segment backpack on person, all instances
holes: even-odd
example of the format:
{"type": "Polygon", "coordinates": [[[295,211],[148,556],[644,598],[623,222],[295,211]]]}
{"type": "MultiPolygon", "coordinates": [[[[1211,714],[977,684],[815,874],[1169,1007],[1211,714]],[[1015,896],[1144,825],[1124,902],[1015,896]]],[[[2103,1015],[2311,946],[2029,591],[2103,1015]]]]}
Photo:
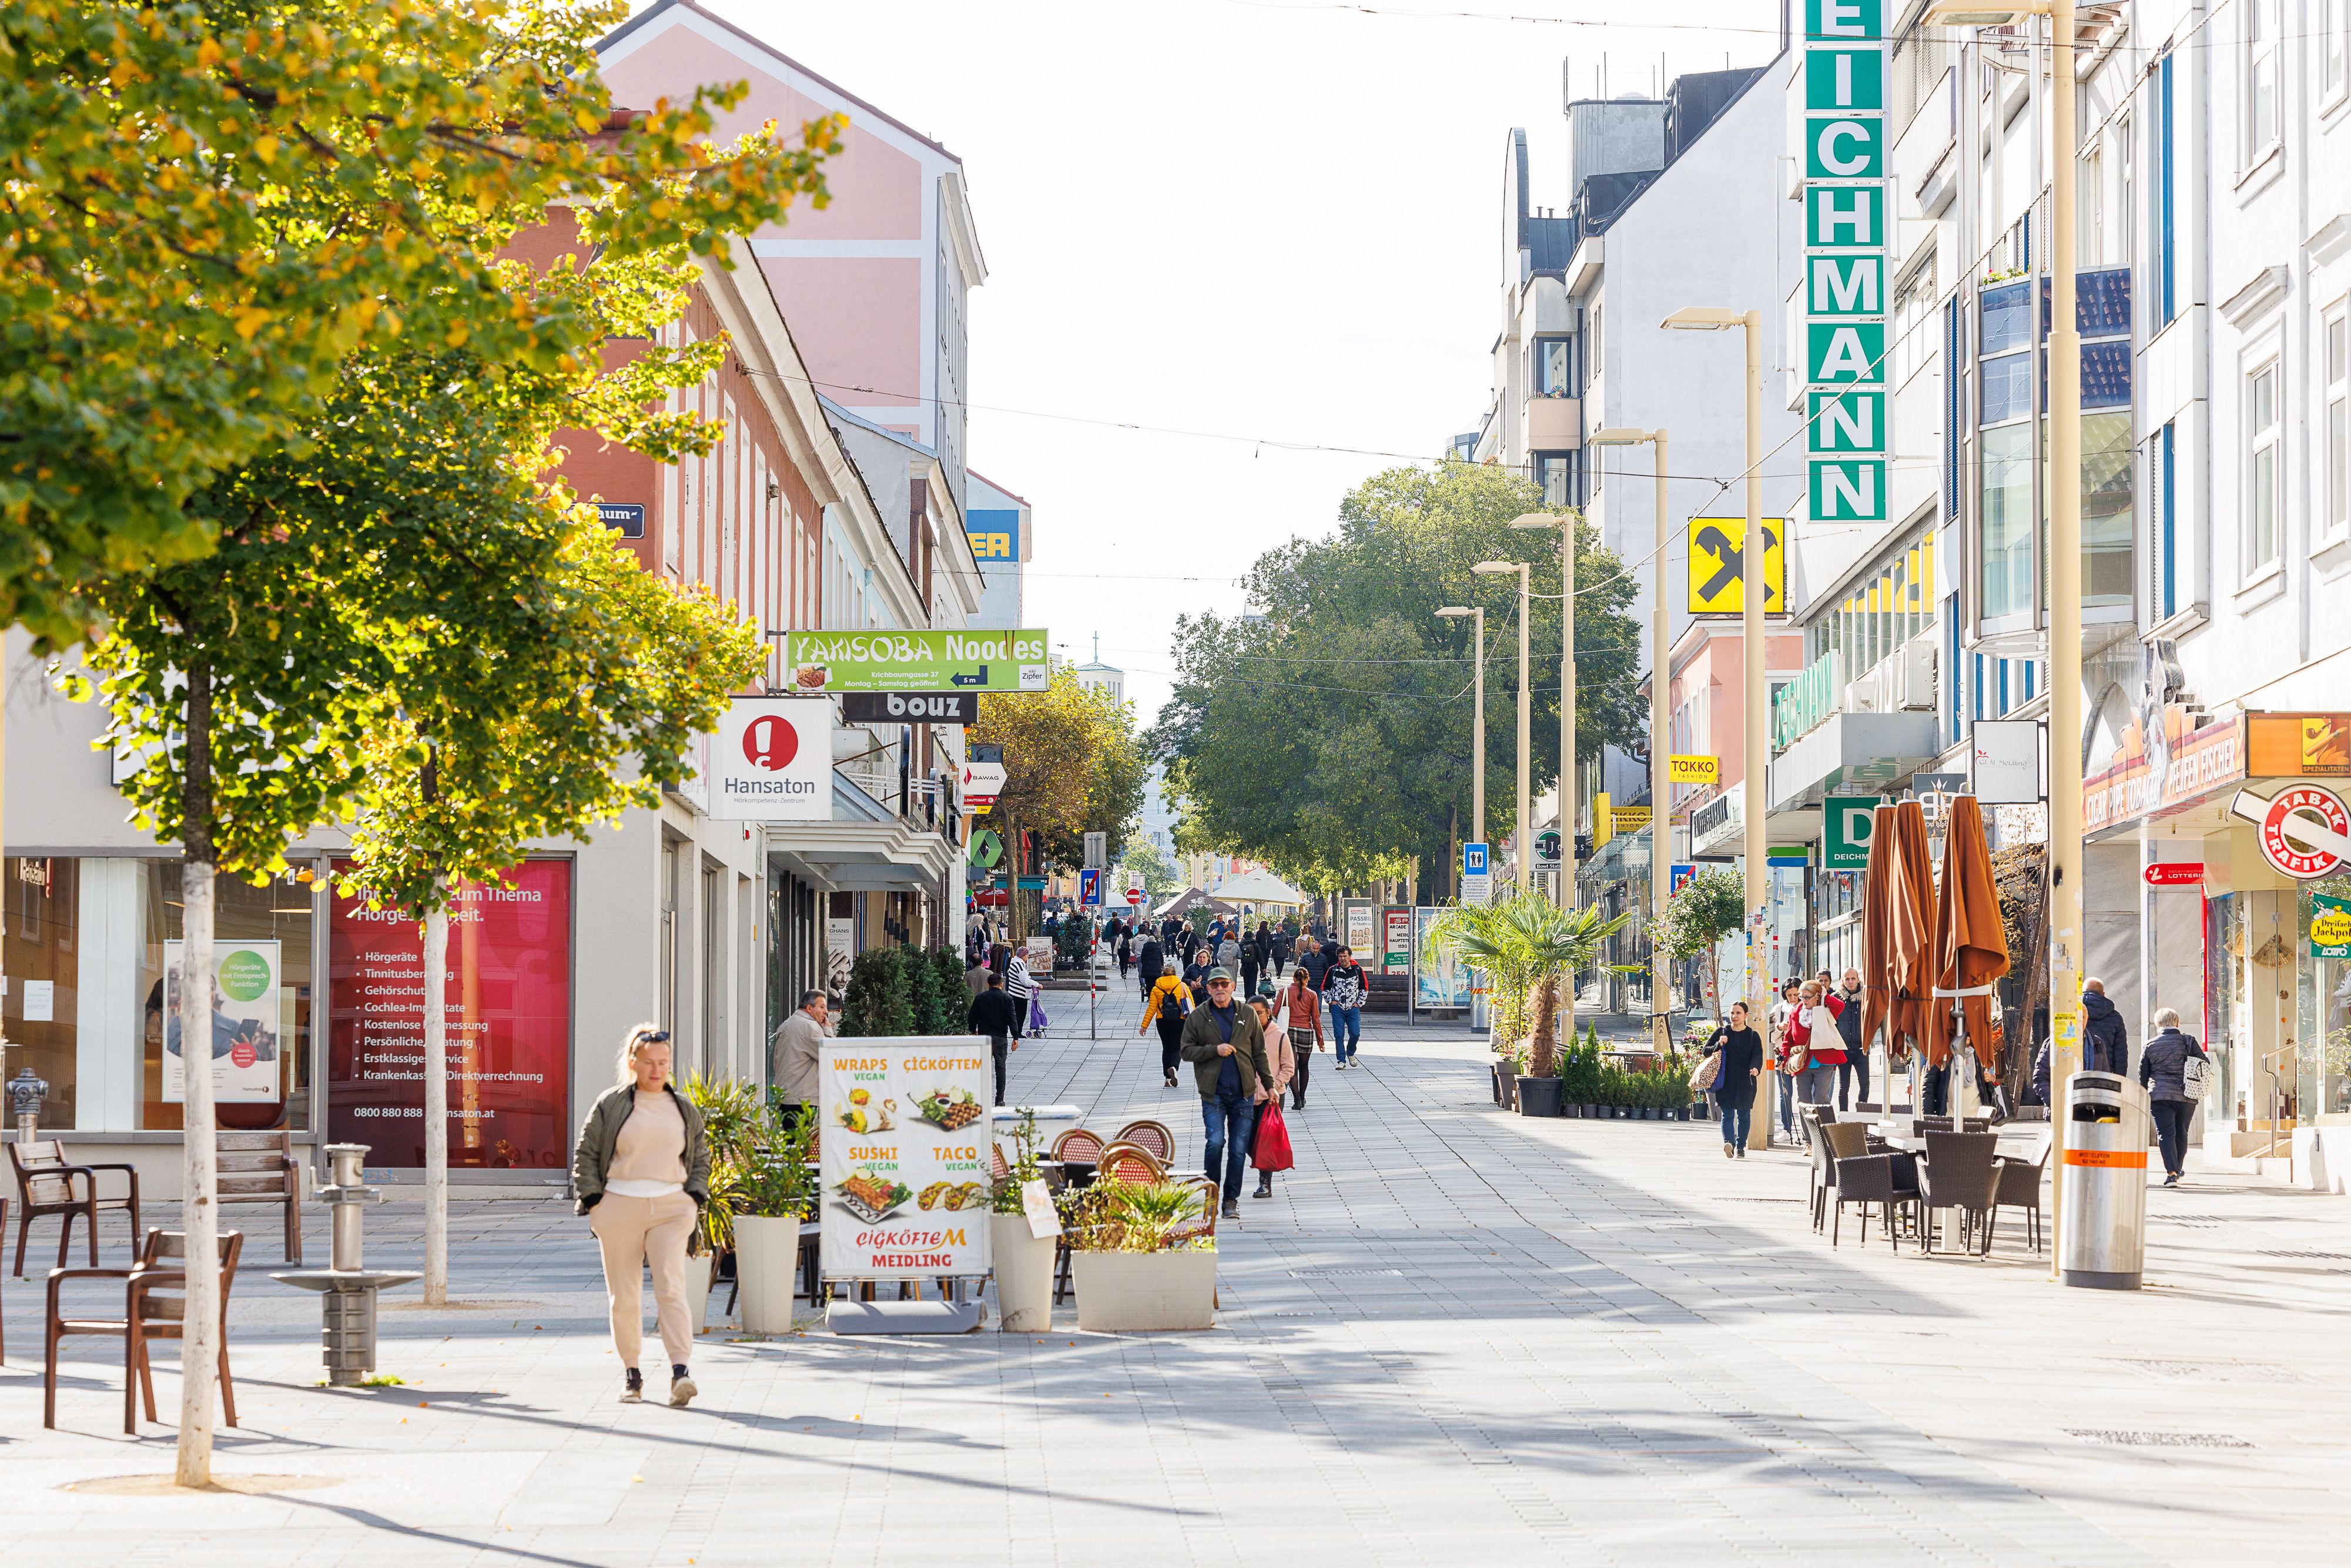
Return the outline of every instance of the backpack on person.
{"type": "Polygon", "coordinates": [[[1173,990],[1162,993],[1157,1015],[1160,1021],[1179,1023],[1183,1021],[1184,1014],[1179,997],[1173,990]]]}

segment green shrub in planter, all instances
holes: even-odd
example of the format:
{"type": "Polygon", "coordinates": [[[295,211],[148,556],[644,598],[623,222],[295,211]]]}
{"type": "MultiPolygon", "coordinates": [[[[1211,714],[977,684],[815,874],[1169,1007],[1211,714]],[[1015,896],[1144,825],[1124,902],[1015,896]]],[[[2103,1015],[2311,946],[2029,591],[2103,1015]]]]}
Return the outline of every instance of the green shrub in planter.
{"type": "Polygon", "coordinates": [[[883,946],[858,955],[853,962],[845,993],[839,1032],[841,1037],[895,1037],[914,1033],[916,1020],[910,1006],[901,949],[883,946]]]}

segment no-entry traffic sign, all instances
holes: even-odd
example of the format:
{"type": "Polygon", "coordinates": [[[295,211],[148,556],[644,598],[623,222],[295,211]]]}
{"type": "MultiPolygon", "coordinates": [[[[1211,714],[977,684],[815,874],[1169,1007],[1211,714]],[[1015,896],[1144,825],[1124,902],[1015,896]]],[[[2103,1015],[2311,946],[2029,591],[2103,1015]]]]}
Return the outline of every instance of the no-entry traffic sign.
{"type": "Polygon", "coordinates": [[[2292,785],[2265,800],[2243,789],[2231,800],[2231,814],[2255,824],[2263,857],[2282,874],[2304,880],[2332,875],[2351,862],[2351,811],[2335,790],[2316,784],[2292,785]]]}

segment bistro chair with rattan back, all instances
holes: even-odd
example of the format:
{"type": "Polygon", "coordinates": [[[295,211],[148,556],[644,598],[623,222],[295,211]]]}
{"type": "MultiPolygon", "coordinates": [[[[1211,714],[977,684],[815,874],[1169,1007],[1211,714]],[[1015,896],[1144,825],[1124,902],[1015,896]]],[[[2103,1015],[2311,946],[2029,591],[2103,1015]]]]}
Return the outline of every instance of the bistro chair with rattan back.
{"type": "Polygon", "coordinates": [[[1096,1165],[1105,1142],[1100,1135],[1082,1128],[1070,1128],[1057,1136],[1051,1146],[1051,1158],[1068,1164],[1096,1165]]]}
{"type": "Polygon", "coordinates": [[[1857,1156],[1867,1152],[1864,1145],[1865,1133],[1858,1123],[1831,1123],[1816,1128],[1812,1149],[1812,1189],[1810,1199],[1813,1227],[1816,1233],[1826,1227],[1828,1208],[1837,1186],[1836,1161],[1843,1157],[1857,1156]]]}
{"type": "Polygon", "coordinates": [[[1134,1143],[1113,1142],[1102,1148],[1097,1163],[1097,1179],[1137,1183],[1156,1183],[1163,1179],[1166,1168],[1150,1151],[1134,1143]]]}
{"type": "MultiPolygon", "coordinates": [[[[44,1427],[55,1427],[60,1342],[74,1334],[121,1335],[125,1349],[124,1428],[135,1436],[139,1396],[142,1394],[147,1421],[158,1420],[149,1343],[157,1339],[183,1339],[185,1310],[185,1233],[151,1228],[135,1266],[130,1269],[57,1269],[49,1272],[45,1355],[44,1427]],[[125,1281],[124,1316],[120,1319],[66,1317],[60,1301],[61,1286],[71,1281],[99,1279],[125,1281]]],[[[229,1301],[244,1238],[233,1229],[218,1235],[220,1337],[217,1365],[225,1424],[234,1428],[237,1424],[227,1344],[229,1301]]]]}
{"type": "Polygon", "coordinates": [[[1989,1250],[1990,1225],[1997,1198],[1997,1134],[1990,1132],[1926,1132],[1927,1157],[1920,1173],[1921,1202],[1928,1211],[1927,1246],[1930,1251],[1934,1242],[1932,1212],[1938,1208],[1957,1208],[1962,1213],[1962,1246],[1972,1246],[1977,1225],[1983,1226],[1983,1250],[1989,1250]]]}
{"type": "Polygon", "coordinates": [[[1164,1166],[1173,1162],[1175,1145],[1172,1134],[1165,1124],[1153,1120],[1138,1120],[1129,1124],[1118,1132],[1114,1141],[1134,1144],[1148,1151],[1164,1166]]]}
{"type": "Polygon", "coordinates": [[[130,1216],[134,1247],[141,1233],[139,1179],[135,1166],[126,1163],[76,1163],[67,1160],[62,1145],[51,1139],[7,1145],[18,1197],[17,1238],[14,1273],[21,1279],[28,1229],[34,1219],[55,1215],[62,1219],[57,1266],[62,1268],[67,1261],[75,1217],[79,1216],[89,1222],[88,1254],[90,1267],[98,1264],[98,1218],[100,1210],[119,1208],[130,1216]],[[99,1194],[97,1172],[121,1172],[127,1178],[127,1193],[112,1196],[99,1194]]]}

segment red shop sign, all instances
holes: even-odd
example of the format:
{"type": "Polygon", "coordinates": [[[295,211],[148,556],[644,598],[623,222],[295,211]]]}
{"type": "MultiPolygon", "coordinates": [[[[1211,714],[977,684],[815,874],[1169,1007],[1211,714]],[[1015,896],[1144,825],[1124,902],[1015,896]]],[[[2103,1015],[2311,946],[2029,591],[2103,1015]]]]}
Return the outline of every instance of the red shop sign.
{"type": "Polygon", "coordinates": [[[2167,862],[2148,864],[2143,873],[2145,882],[2151,886],[2178,886],[2200,884],[2205,877],[2203,862],[2167,862]]]}
{"type": "MultiPolygon", "coordinates": [[[[451,1168],[561,1170],[568,1165],[571,1129],[568,1111],[571,993],[571,862],[529,861],[511,873],[512,888],[462,886],[450,911],[446,991],[449,1155],[451,1168]]],[[[419,1169],[423,1162],[423,1030],[424,1006],[421,923],[338,893],[330,902],[328,1068],[329,1138],[370,1145],[369,1165],[419,1169]]]]}

